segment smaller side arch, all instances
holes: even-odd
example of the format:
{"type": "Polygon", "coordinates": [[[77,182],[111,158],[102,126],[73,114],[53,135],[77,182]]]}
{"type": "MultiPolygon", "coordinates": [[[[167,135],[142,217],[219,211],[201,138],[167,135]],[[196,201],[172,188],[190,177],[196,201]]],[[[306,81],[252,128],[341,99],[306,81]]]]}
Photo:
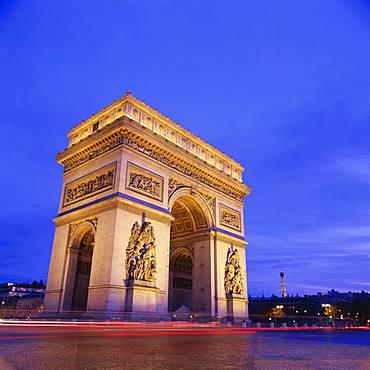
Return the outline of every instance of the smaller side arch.
{"type": "Polygon", "coordinates": [[[72,310],[77,311],[85,311],[87,307],[88,289],[91,273],[92,261],[92,257],[94,249],[96,233],[96,227],[94,222],[89,220],[84,221],[70,226],[71,228],[69,240],[66,252],[66,276],[64,286],[62,309],[64,311],[68,311],[72,310]]]}
{"type": "Polygon", "coordinates": [[[94,236],[95,240],[96,226],[93,221],[87,220],[86,220],[76,225],[71,225],[72,230],[70,235],[68,248],[75,249],[79,249],[79,247],[83,238],[86,234],[86,233],[90,231],[94,236]]]}

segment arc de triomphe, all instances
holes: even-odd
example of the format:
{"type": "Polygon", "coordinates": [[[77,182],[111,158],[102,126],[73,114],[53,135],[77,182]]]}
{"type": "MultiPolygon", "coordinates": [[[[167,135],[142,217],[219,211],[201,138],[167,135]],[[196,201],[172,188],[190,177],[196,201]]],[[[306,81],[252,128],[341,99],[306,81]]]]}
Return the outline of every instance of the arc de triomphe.
{"type": "Polygon", "coordinates": [[[248,318],[243,202],[250,189],[242,180],[243,169],[240,164],[128,93],[68,132],[69,146],[56,157],[64,168],[63,185],[58,214],[55,220],[56,227],[44,306],[45,312],[62,313],[73,311],[99,316],[139,319],[167,319],[174,313],[181,317],[188,314],[207,320],[219,318],[238,321],[248,318]]]}

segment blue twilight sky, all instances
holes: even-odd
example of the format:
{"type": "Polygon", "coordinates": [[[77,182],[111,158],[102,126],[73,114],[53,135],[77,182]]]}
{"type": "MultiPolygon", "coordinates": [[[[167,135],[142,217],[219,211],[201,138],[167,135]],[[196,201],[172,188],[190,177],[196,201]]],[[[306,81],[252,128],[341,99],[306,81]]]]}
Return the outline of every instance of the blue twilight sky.
{"type": "Polygon", "coordinates": [[[56,215],[61,185],[62,168],[56,164],[55,155],[67,145],[66,132],[74,125],[129,91],[245,165],[245,181],[253,187],[246,203],[246,229],[248,242],[249,292],[254,295],[279,293],[279,269],[284,268],[288,293],[318,292],[333,288],[340,290],[370,290],[370,2],[353,0],[188,1],[160,0],[154,1],[94,0],[79,1],[1,0],[0,5],[0,100],[1,145],[0,281],[46,279],[54,229],[52,218],[56,215]]]}

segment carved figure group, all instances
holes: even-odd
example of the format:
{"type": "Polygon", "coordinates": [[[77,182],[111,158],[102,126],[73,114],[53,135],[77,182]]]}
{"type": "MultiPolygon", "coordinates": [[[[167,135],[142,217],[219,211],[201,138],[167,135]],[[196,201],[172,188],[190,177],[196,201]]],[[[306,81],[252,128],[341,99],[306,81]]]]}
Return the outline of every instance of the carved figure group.
{"type": "Polygon", "coordinates": [[[131,230],[131,233],[126,251],[126,271],[128,279],[139,280],[151,282],[155,282],[156,266],[155,243],[155,237],[153,227],[150,222],[144,222],[140,228],[139,222],[135,222],[131,230]]]}
{"type": "Polygon", "coordinates": [[[224,285],[226,294],[244,294],[244,288],[242,272],[240,262],[240,258],[238,250],[232,247],[228,251],[225,266],[225,272],[224,285]]]}

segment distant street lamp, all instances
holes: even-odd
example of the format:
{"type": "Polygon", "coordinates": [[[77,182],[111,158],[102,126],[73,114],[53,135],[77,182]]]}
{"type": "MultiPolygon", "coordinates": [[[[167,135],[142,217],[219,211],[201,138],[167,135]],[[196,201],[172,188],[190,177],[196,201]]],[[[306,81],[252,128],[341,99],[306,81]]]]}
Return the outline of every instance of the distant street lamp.
{"type": "Polygon", "coordinates": [[[320,305],[325,309],[325,312],[324,312],[326,316],[331,312],[331,308],[330,310],[331,305],[329,304],[324,304],[320,305]]]}

